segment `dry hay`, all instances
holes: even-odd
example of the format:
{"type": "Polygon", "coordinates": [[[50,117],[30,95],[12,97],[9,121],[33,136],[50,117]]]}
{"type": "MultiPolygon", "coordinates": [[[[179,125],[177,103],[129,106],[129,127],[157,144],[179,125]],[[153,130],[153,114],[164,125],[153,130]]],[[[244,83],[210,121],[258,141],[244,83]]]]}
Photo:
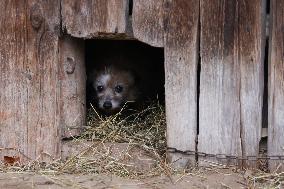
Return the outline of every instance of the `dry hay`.
{"type": "Polygon", "coordinates": [[[257,186],[262,186],[262,188],[277,189],[283,188],[284,184],[284,172],[279,172],[278,169],[281,168],[282,164],[279,164],[278,168],[273,172],[272,173],[264,172],[259,170],[255,171],[251,171],[247,170],[248,173],[245,174],[245,179],[247,179],[248,183],[248,188],[257,188],[257,186]]]}
{"type": "Polygon", "coordinates": [[[26,165],[20,165],[17,163],[8,166],[3,163],[0,166],[0,172],[34,172],[59,174],[64,173],[108,173],[130,178],[143,178],[163,174],[161,173],[171,174],[172,172],[165,160],[166,144],[166,128],[165,111],[164,107],[158,103],[154,103],[139,112],[134,111],[126,116],[122,112],[108,117],[103,117],[98,114],[93,107],[88,110],[87,125],[85,129],[80,137],[73,137],[72,143],[79,147],[70,154],[68,158],[64,160],[63,159],[55,160],[50,163],[45,163],[35,160],[26,165]]]}
{"type": "Polygon", "coordinates": [[[103,117],[98,114],[93,107],[89,110],[88,123],[86,124],[90,126],[80,137],[95,140],[100,140],[104,142],[113,142],[136,144],[144,148],[160,155],[164,155],[166,148],[166,140],[165,136],[166,128],[166,122],[164,106],[163,106],[158,103],[154,103],[149,106],[141,111],[136,112],[134,109],[131,113],[126,116],[120,112],[112,116],[107,117],[103,117]]]}
{"type": "Polygon", "coordinates": [[[107,117],[100,116],[93,107],[88,110],[88,127],[76,141],[78,142],[87,140],[92,142],[87,144],[85,149],[68,160],[62,170],[72,170],[72,172],[99,173],[110,173],[120,176],[132,178],[143,177],[147,177],[160,174],[165,171],[167,166],[165,162],[166,143],[165,134],[166,129],[165,112],[164,107],[157,103],[156,103],[149,106],[142,111],[129,113],[126,115],[120,112],[118,114],[107,117]]]}
{"type": "MultiPolygon", "coordinates": [[[[134,178],[144,178],[162,175],[166,175],[171,179],[176,171],[166,161],[166,128],[165,111],[164,107],[158,103],[154,103],[146,108],[142,111],[130,113],[126,116],[121,112],[115,115],[108,117],[102,117],[92,108],[88,110],[87,125],[84,131],[80,137],[74,137],[72,141],[73,145],[77,145],[77,148],[68,154],[69,158],[55,160],[50,163],[45,163],[35,160],[25,165],[20,165],[17,163],[10,165],[0,164],[0,172],[34,172],[42,174],[59,174],[66,173],[73,174],[77,173],[82,174],[87,174],[92,173],[99,174],[103,173],[116,175],[121,177],[134,178]]],[[[264,185],[268,188],[280,188],[284,180],[284,173],[266,173],[260,170],[254,171],[247,170],[244,174],[243,170],[240,173],[246,181],[242,184],[248,188],[256,188],[264,185]]],[[[192,167],[182,172],[178,172],[180,176],[177,180],[171,182],[175,183],[181,180],[184,176],[191,175],[206,179],[206,175],[213,171],[218,172],[222,172],[219,170],[224,170],[224,166],[219,167],[210,167],[210,170],[199,167],[200,168],[192,167]]],[[[267,166],[267,162],[263,165],[267,166]]]]}

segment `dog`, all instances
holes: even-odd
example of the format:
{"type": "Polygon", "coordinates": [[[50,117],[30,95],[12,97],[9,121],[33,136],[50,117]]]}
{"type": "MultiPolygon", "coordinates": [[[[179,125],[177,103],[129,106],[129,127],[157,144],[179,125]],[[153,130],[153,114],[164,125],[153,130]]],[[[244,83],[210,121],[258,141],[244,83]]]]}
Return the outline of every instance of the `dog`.
{"type": "Polygon", "coordinates": [[[163,100],[164,90],[163,50],[162,49],[152,48],[142,43],[135,41],[108,41],[98,40],[88,46],[87,57],[92,57],[87,64],[87,75],[89,86],[91,86],[93,92],[87,91],[87,97],[92,100],[86,100],[93,102],[98,110],[105,115],[111,115],[117,113],[126,106],[129,107],[129,105],[135,109],[139,109],[143,103],[157,97],[158,94],[163,100]]]}
{"type": "Polygon", "coordinates": [[[120,68],[114,65],[107,65],[102,68],[95,71],[93,75],[92,81],[92,86],[95,91],[95,95],[96,105],[99,110],[105,114],[109,115],[117,113],[128,103],[132,103],[139,99],[139,90],[136,82],[135,77],[131,71],[120,68]]]}

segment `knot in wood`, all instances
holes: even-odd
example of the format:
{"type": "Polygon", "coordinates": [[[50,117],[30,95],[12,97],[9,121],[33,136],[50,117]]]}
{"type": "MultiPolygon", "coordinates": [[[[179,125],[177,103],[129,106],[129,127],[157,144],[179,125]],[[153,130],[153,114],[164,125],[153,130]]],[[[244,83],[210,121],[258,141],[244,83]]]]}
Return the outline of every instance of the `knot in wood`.
{"type": "Polygon", "coordinates": [[[73,57],[67,57],[65,63],[64,68],[67,74],[73,74],[75,70],[75,62],[73,57]]]}
{"type": "Polygon", "coordinates": [[[30,19],[32,26],[35,30],[39,30],[39,29],[41,26],[44,20],[42,13],[42,11],[39,5],[35,4],[31,7],[30,12],[30,19]]]}

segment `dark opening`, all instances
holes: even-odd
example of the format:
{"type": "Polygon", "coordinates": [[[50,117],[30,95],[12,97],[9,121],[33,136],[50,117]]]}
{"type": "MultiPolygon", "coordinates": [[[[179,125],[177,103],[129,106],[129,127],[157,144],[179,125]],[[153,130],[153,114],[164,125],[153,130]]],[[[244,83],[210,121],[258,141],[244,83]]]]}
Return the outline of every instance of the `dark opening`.
{"type": "MultiPolygon", "coordinates": [[[[267,156],[268,143],[267,139],[268,117],[268,62],[269,56],[268,58],[269,50],[269,40],[267,37],[265,47],[264,66],[264,83],[263,98],[262,117],[262,134],[261,139],[259,142],[259,155],[260,157],[264,157],[267,156]]],[[[264,161],[266,162],[259,162],[258,167],[261,170],[265,172],[268,172],[268,161],[264,161]]]]}
{"type": "Polygon", "coordinates": [[[270,0],[267,0],[266,7],[266,13],[269,14],[270,12],[270,0]]]}
{"type": "Polygon", "coordinates": [[[132,15],[133,7],[133,0],[129,0],[129,3],[128,12],[130,16],[132,15]]]}
{"type": "MultiPolygon", "coordinates": [[[[201,22],[200,15],[199,13],[198,24],[198,49],[197,53],[198,53],[197,72],[197,125],[196,132],[197,132],[195,140],[195,153],[196,151],[195,157],[195,161],[198,162],[198,153],[197,155],[198,149],[198,144],[199,126],[200,121],[199,119],[199,115],[200,107],[199,109],[200,93],[200,86],[201,68],[201,46],[200,37],[201,29],[201,22]]],[[[199,5],[199,10],[200,8],[200,3],[199,5]]]]}
{"type": "MultiPolygon", "coordinates": [[[[131,73],[134,78],[135,86],[138,92],[134,94],[137,95],[136,105],[146,104],[158,99],[160,103],[164,103],[164,53],[163,48],[156,48],[138,41],[132,40],[116,40],[94,39],[91,40],[87,40],[85,44],[86,54],[85,54],[87,77],[87,109],[91,103],[94,107],[98,107],[98,103],[95,97],[94,77],[96,77],[93,73],[111,66],[118,67],[127,72],[131,73]]],[[[117,77],[129,77],[120,72],[115,73],[117,77]]],[[[128,84],[126,80],[125,82],[126,86],[128,84]]]]}
{"type": "Polygon", "coordinates": [[[268,45],[269,41],[270,40],[266,39],[265,49],[264,66],[264,83],[263,100],[262,117],[262,126],[263,128],[267,128],[268,126],[268,53],[269,49],[268,45]]]}
{"type": "Polygon", "coordinates": [[[270,9],[270,0],[267,0],[266,3],[266,17],[265,23],[266,38],[265,43],[264,62],[264,82],[263,99],[262,118],[262,126],[263,128],[267,128],[268,126],[268,73],[269,51],[269,42],[270,38],[269,34],[270,16],[269,17],[270,9]]]}
{"type": "MultiPolygon", "coordinates": [[[[267,155],[267,150],[268,146],[267,142],[268,136],[267,138],[268,118],[268,77],[269,67],[268,69],[269,63],[269,43],[270,37],[269,30],[270,20],[269,16],[270,10],[270,0],[266,0],[266,15],[265,26],[266,38],[265,43],[264,62],[264,81],[263,98],[262,117],[262,134],[261,139],[259,143],[259,156],[262,157],[266,157],[267,155]]],[[[261,160],[258,164],[258,168],[264,172],[268,172],[268,161],[261,162],[261,160]]]]}

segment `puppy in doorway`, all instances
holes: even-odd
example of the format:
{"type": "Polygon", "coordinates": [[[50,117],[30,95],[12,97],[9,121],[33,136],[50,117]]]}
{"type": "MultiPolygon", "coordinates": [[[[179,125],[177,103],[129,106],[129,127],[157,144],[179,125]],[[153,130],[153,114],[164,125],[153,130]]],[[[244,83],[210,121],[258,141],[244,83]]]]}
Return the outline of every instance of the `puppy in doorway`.
{"type": "Polygon", "coordinates": [[[95,40],[90,42],[87,44],[86,55],[87,67],[88,83],[90,87],[86,87],[92,89],[91,92],[87,91],[87,101],[96,106],[97,110],[106,115],[109,115],[117,113],[126,106],[130,109],[138,110],[144,107],[146,101],[157,100],[157,96],[164,100],[164,90],[163,49],[150,47],[150,46],[137,41],[126,41],[104,40],[95,40]]]}

